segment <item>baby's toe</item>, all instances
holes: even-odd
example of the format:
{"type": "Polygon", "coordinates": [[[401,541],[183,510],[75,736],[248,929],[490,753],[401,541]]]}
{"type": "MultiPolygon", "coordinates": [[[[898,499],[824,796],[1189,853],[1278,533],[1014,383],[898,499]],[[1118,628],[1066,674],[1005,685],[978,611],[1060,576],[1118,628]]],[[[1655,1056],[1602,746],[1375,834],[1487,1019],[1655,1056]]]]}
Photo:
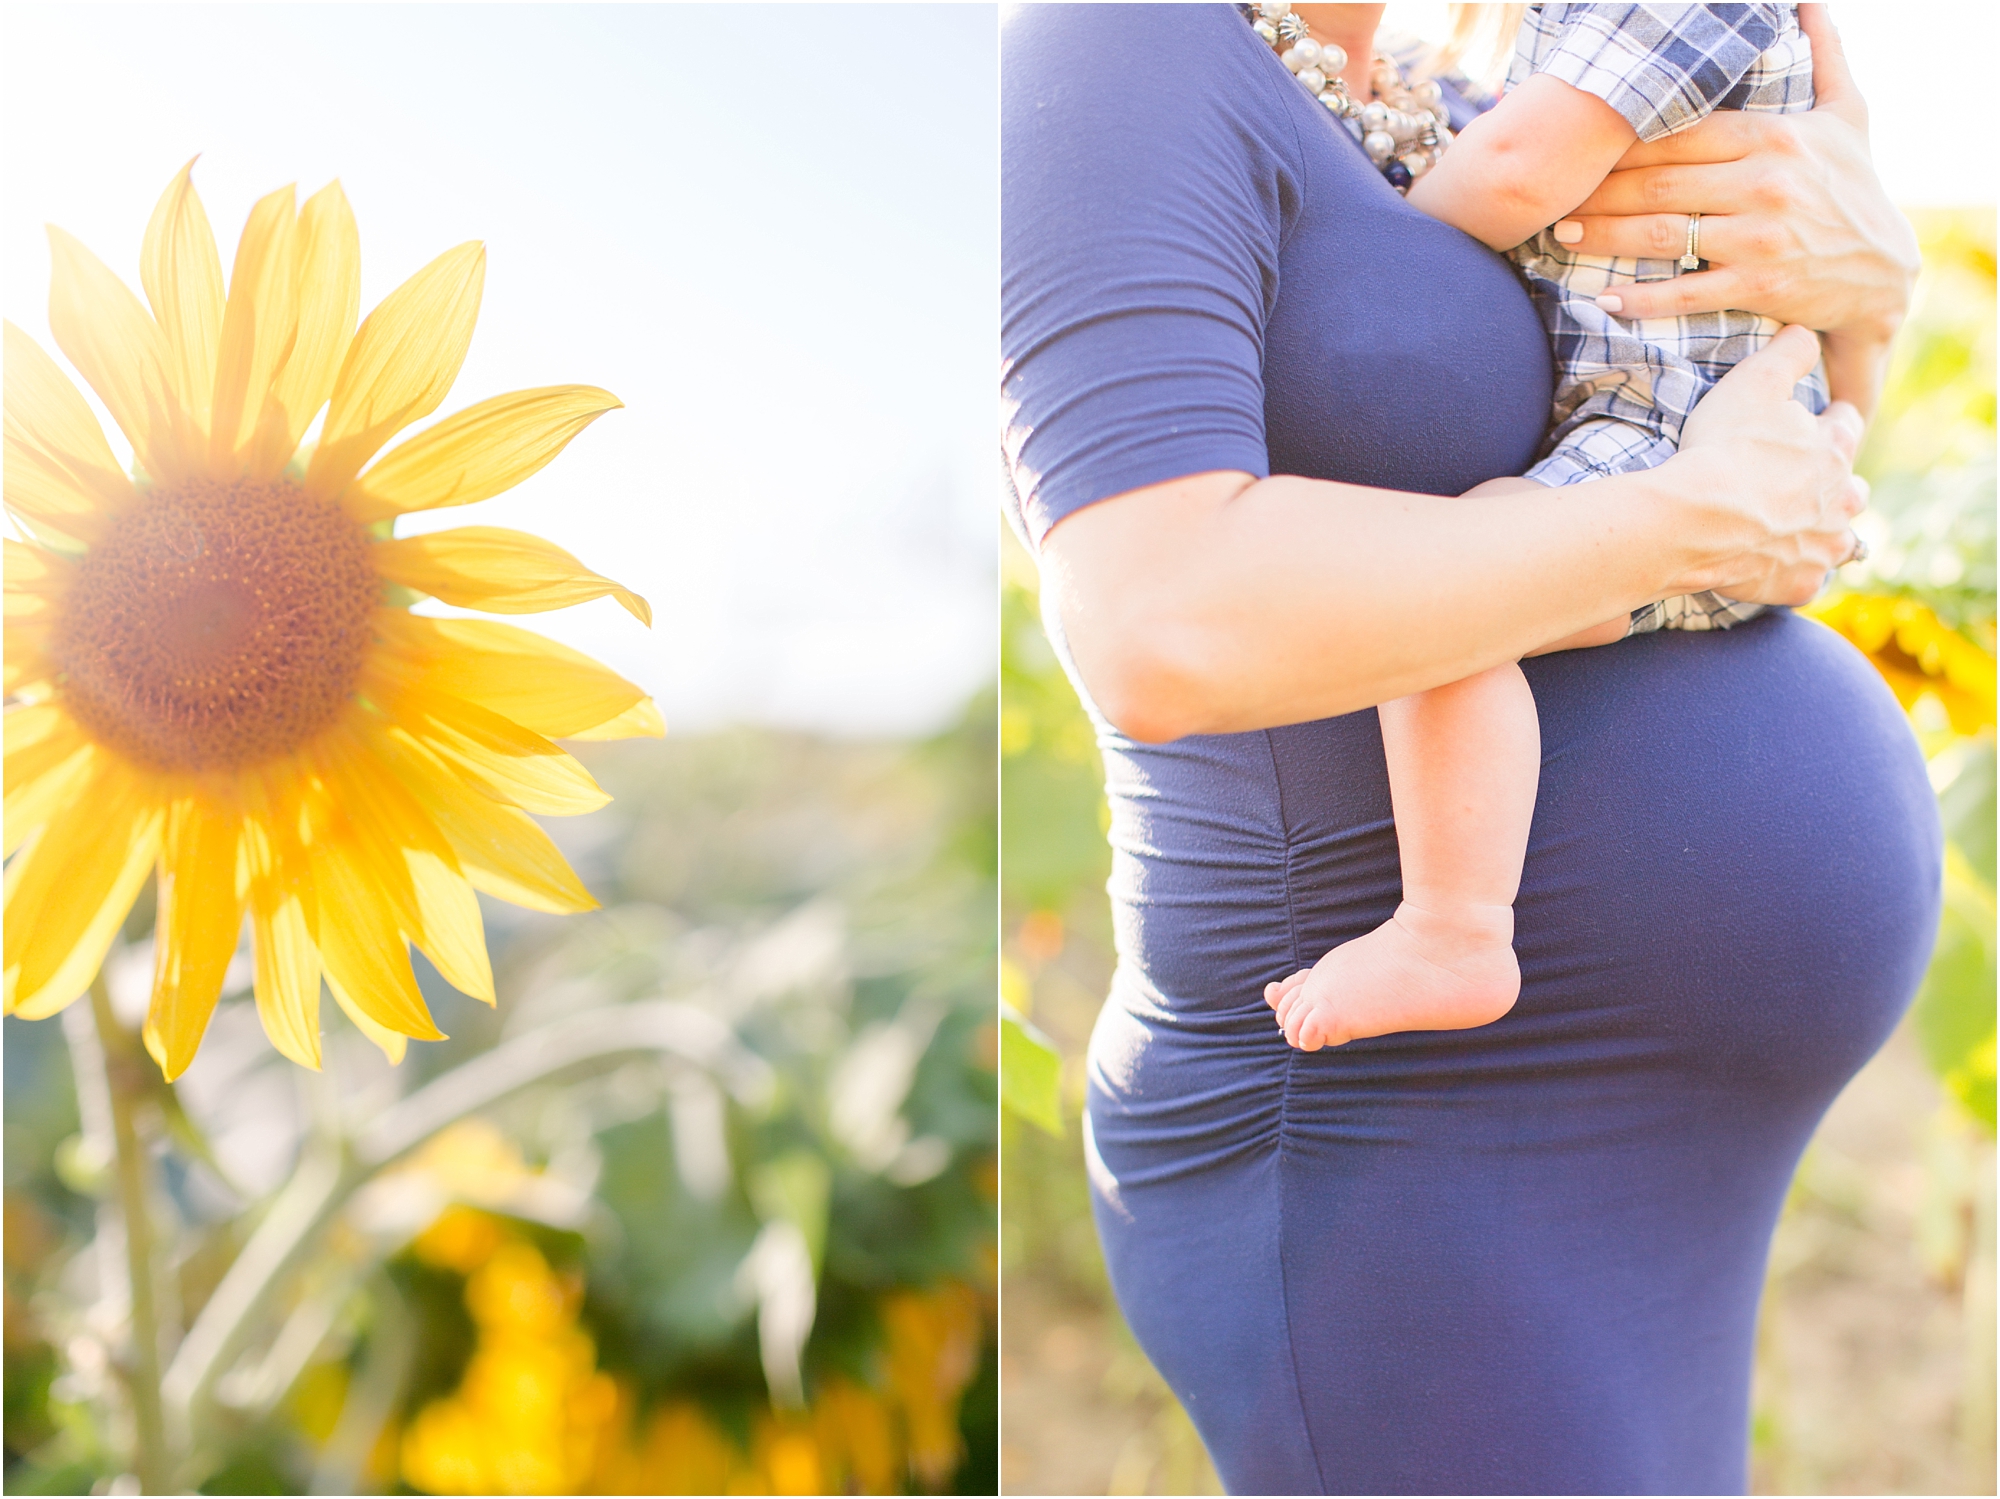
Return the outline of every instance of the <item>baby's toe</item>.
{"type": "Polygon", "coordinates": [[[1302,988],[1295,988],[1281,997],[1276,1007],[1280,1025],[1289,1031],[1295,1023],[1308,1009],[1304,1002],[1302,988]]]}

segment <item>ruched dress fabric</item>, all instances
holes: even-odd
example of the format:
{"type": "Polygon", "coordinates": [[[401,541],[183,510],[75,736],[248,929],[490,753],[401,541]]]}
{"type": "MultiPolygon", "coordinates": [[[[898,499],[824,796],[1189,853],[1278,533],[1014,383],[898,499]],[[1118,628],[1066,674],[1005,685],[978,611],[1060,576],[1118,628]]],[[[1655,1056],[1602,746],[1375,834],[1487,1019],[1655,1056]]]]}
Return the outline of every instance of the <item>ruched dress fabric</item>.
{"type": "MultiPolygon", "coordinates": [[[[1242,1493],[1737,1493],[1745,1488],[1753,1327],[1770,1235],[1798,1155],[1832,1098],[1885,1038],[1915,990],[1936,928],[1941,839],[1922,761],[1894,700],[1862,658],[1829,630],[1779,609],[1725,634],[1664,633],[1524,662],[1541,715],[1544,765],[1516,921],[1524,991],[1508,1017],[1477,1031],[1393,1035],[1307,1055],[1285,1045],[1260,990],[1389,917],[1400,894],[1395,835],[1375,713],[1150,747],[1121,737],[1093,707],[1109,780],[1118,971],[1091,1045],[1086,1150],[1112,1285],[1139,1341],[1187,1407],[1230,1490],[1242,1493]]],[[[1530,466],[1549,414],[1551,359],[1524,290],[1501,258],[1407,206],[1228,6],[1029,6],[1003,25],[1003,386],[1018,523],[1032,545],[1078,507],[1193,471],[1280,472],[1446,495],[1530,466]]]]}

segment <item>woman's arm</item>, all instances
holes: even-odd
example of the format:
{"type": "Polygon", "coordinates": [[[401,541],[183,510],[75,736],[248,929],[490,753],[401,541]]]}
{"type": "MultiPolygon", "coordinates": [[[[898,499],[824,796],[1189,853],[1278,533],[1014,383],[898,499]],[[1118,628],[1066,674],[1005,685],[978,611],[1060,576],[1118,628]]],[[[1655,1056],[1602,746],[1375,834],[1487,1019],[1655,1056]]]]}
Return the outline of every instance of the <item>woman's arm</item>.
{"type": "Polygon", "coordinates": [[[1727,375],[1690,418],[1679,454],[1657,469],[1583,485],[1461,500],[1296,478],[1220,473],[1196,474],[1087,506],[1055,525],[1042,544],[1044,587],[1052,591],[1076,664],[1100,707],[1123,732],[1146,742],[1275,726],[1342,714],[1477,673],[1654,599],[1713,587],[1752,601],[1793,604],[1810,598],[1852,547],[1847,523],[1863,502],[1849,468],[1861,423],[1845,406],[1815,420],[1790,395],[1818,353],[1807,330],[1793,328],[1727,375]]]}
{"type": "Polygon", "coordinates": [[[1635,318],[1740,308],[1822,330],[1831,393],[1870,414],[1880,390],[1891,342],[1906,313],[1919,261],[1914,232],[1888,199],[1869,159],[1866,110],[1823,5],[1800,5],[1800,24],[1812,41],[1816,106],[1811,112],[1786,115],[1721,110],[1687,131],[1633,149],[1573,216],[1582,233],[1569,247],[1586,254],[1673,258],[1685,247],[1687,214],[1701,213],[1701,247],[1710,271],[1620,289],[1618,315],[1635,318]]]}

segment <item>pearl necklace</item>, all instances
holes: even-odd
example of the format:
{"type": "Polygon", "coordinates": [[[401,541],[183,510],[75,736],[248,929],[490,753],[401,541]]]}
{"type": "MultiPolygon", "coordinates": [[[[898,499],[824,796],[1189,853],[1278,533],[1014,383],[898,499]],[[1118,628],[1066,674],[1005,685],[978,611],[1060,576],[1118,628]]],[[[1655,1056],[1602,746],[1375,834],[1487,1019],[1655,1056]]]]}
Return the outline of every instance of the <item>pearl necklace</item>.
{"type": "Polygon", "coordinates": [[[1400,193],[1435,164],[1453,139],[1439,84],[1433,79],[1409,85],[1394,59],[1378,49],[1372,60],[1371,85],[1377,98],[1365,105],[1354,103],[1340,74],[1349,58],[1339,45],[1312,40],[1306,23],[1294,13],[1290,0],[1258,0],[1242,7],[1257,34],[1277,51],[1284,65],[1361,143],[1370,160],[1400,193]]]}

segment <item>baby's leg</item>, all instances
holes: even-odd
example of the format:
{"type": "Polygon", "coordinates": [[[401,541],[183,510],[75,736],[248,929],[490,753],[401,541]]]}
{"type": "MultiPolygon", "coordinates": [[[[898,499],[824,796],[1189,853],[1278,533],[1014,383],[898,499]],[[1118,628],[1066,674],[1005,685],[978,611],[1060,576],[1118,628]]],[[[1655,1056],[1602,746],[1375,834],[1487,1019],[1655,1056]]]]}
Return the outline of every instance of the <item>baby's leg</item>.
{"type": "Polygon", "coordinates": [[[1403,900],[1393,918],[1375,931],[1332,950],[1312,970],[1266,989],[1289,1041],[1304,1050],[1397,1031],[1458,1029],[1485,1025],[1508,1012],[1520,991],[1519,968],[1512,949],[1513,916],[1538,783],[1540,748],[1538,719],[1531,691],[1518,665],[1509,663],[1467,679],[1381,705],[1379,710],[1403,872],[1403,900]]]}

